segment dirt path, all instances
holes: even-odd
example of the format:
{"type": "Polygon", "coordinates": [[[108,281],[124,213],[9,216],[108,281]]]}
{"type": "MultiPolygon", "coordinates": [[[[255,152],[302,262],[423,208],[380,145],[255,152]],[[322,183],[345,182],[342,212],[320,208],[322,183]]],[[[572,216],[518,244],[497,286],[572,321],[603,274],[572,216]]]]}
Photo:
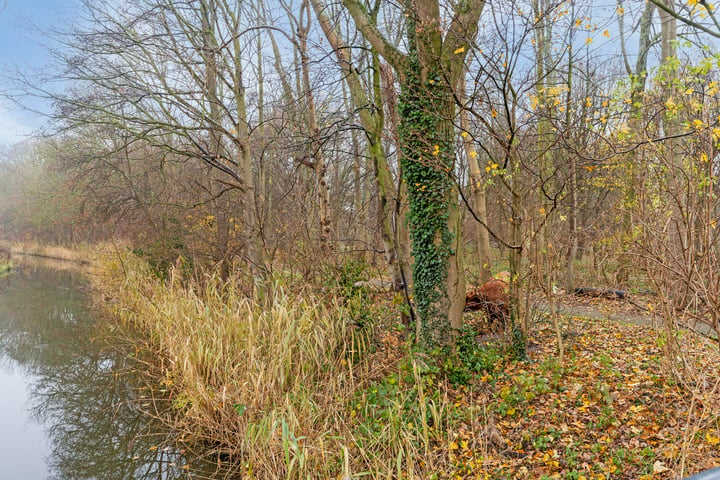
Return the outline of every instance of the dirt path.
{"type": "MultiPolygon", "coordinates": [[[[610,304],[604,304],[600,307],[584,305],[572,305],[565,303],[558,302],[556,305],[557,313],[564,316],[572,316],[628,323],[638,325],[645,325],[654,328],[658,328],[662,320],[656,316],[631,313],[616,307],[627,306],[627,301],[619,300],[612,300],[610,304]]],[[[716,335],[709,325],[701,324],[697,324],[690,329],[714,339],[716,335]]],[[[546,301],[536,302],[534,309],[550,314],[550,308],[546,301]]]]}
{"type": "MultiPolygon", "coordinates": [[[[560,304],[556,306],[559,315],[574,316],[596,319],[603,319],[640,325],[649,325],[653,327],[657,325],[657,321],[653,316],[645,315],[630,314],[626,312],[611,312],[601,309],[589,306],[560,304]]],[[[550,309],[548,304],[539,304],[539,307],[544,311],[549,313],[550,309]]]]}

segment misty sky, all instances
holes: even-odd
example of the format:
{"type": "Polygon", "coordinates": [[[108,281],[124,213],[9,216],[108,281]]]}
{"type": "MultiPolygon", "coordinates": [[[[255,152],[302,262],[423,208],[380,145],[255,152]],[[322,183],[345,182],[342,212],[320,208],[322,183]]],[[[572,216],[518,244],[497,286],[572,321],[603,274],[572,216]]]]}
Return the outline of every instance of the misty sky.
{"type": "MultiPolygon", "coordinates": [[[[46,67],[51,60],[47,48],[51,41],[50,31],[54,28],[61,29],[72,19],[72,13],[77,4],[76,0],[0,0],[0,92],[13,88],[6,76],[16,71],[29,72],[46,67]]],[[[41,126],[43,121],[41,116],[17,108],[5,100],[0,99],[0,147],[5,147],[22,140],[41,126]]],[[[34,102],[34,107],[42,109],[47,106],[34,102]]]]}

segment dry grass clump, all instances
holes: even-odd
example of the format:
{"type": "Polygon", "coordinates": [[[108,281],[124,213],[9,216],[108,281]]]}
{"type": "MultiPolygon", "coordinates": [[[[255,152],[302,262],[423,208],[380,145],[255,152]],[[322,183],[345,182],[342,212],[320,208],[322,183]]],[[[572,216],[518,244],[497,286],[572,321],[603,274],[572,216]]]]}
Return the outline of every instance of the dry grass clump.
{"type": "Polygon", "coordinates": [[[97,278],[104,292],[112,292],[113,298],[106,298],[122,323],[147,334],[149,348],[159,353],[156,357],[161,378],[157,389],[167,389],[172,405],[172,419],[184,442],[231,461],[258,478],[324,477],[340,473],[344,468],[342,433],[346,400],[352,396],[358,366],[353,363],[365,342],[344,319],[343,309],[337,305],[325,306],[310,296],[292,297],[276,286],[264,300],[253,302],[237,293],[237,289],[213,276],[207,277],[201,286],[189,282],[190,286],[173,277],[166,281],[155,278],[143,262],[128,256],[110,261],[105,270],[116,274],[97,278]]]}
{"type": "Polygon", "coordinates": [[[8,252],[11,256],[20,255],[65,261],[88,265],[92,262],[92,257],[97,248],[85,246],[75,246],[70,248],[54,245],[46,245],[35,242],[29,241],[18,243],[12,243],[4,241],[0,241],[0,251],[8,252]]]}

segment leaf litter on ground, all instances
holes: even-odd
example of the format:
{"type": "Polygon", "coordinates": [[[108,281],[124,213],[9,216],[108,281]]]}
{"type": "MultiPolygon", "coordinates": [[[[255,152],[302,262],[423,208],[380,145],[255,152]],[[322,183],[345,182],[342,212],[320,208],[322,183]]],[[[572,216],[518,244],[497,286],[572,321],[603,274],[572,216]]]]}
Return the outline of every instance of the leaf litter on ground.
{"type": "Polygon", "coordinates": [[[481,377],[467,387],[454,390],[454,403],[471,411],[468,418],[456,425],[447,449],[450,465],[447,478],[489,478],[630,479],[679,478],[720,465],[720,359],[716,345],[690,334],[681,334],[669,343],[663,333],[646,326],[599,319],[563,317],[566,356],[562,364],[558,361],[555,332],[549,323],[541,323],[531,341],[539,347],[530,351],[527,362],[511,362],[490,377],[481,377]],[[672,354],[668,353],[668,344],[676,345],[672,354]]]}

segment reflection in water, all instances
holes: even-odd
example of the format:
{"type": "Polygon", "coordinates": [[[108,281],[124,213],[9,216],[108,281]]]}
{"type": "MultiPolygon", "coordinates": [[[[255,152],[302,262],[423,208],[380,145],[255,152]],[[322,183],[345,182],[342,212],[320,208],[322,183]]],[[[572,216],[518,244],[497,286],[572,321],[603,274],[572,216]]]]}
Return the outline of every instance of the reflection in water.
{"type": "Polygon", "coordinates": [[[49,478],[66,480],[83,479],[148,479],[200,478],[197,472],[191,473],[178,450],[164,445],[171,445],[169,436],[143,409],[149,406],[139,399],[131,374],[132,364],[121,350],[95,338],[97,334],[81,288],[80,274],[37,268],[20,268],[11,277],[0,279],[0,369],[22,370],[29,385],[31,416],[45,427],[51,451],[48,460],[49,478]]]}

